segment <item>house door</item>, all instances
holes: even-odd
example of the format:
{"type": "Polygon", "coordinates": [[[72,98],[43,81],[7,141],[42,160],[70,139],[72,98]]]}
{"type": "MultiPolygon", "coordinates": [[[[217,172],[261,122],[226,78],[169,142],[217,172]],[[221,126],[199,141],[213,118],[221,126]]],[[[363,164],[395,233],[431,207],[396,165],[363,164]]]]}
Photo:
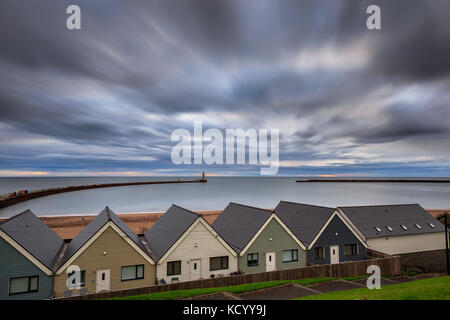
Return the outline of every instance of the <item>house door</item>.
{"type": "Polygon", "coordinates": [[[195,260],[190,260],[190,280],[196,280],[200,279],[201,273],[201,259],[193,259],[195,260]]]}
{"type": "Polygon", "coordinates": [[[104,269],[100,270],[97,270],[96,277],[96,292],[105,291],[109,291],[110,289],[110,269],[104,269]]]}
{"type": "Polygon", "coordinates": [[[330,246],[330,263],[333,264],[339,263],[339,246],[337,245],[333,245],[335,246],[330,246]]]}
{"type": "Polygon", "coordinates": [[[266,271],[272,271],[276,270],[276,263],[275,256],[275,252],[269,252],[271,253],[266,253],[266,271]]]}

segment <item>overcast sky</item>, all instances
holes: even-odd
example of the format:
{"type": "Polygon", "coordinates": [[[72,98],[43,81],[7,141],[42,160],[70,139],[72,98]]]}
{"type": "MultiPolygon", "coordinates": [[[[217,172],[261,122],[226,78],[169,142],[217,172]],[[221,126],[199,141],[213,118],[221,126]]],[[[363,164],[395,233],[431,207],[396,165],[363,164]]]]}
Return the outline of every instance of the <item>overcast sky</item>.
{"type": "Polygon", "coordinates": [[[169,139],[175,128],[193,129],[193,120],[202,120],[205,128],[255,128],[280,129],[280,175],[407,176],[450,176],[450,2],[446,0],[363,1],[213,0],[116,1],[110,0],[80,1],[45,1],[1,0],[0,8],[0,176],[45,175],[192,175],[203,169],[208,173],[231,175],[241,174],[259,175],[259,168],[252,166],[177,166],[171,163],[170,153],[175,143],[169,139]],[[66,7],[75,2],[82,9],[82,30],[66,30],[66,7]],[[382,30],[371,31],[366,28],[366,8],[371,4],[379,4],[382,10],[382,30]]]}

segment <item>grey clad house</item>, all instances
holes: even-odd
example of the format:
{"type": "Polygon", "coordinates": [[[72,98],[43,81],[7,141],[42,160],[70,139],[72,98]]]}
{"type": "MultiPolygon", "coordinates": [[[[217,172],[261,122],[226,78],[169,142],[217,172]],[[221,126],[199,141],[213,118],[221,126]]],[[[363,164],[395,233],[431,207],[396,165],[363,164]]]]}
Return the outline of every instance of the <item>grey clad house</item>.
{"type": "Polygon", "coordinates": [[[271,211],[240,204],[230,203],[214,222],[213,226],[222,236],[239,254],[239,271],[245,273],[254,273],[286,269],[300,268],[306,266],[306,247],[280,219],[271,211]]]}
{"type": "Polygon", "coordinates": [[[53,293],[53,280],[52,273],[57,255],[64,242],[60,237],[29,210],[12,217],[0,225],[0,299],[48,299],[52,297],[53,293]]]}
{"type": "Polygon", "coordinates": [[[308,252],[308,265],[327,264],[331,264],[348,261],[355,261],[365,259],[367,245],[362,234],[342,212],[333,208],[324,207],[284,201],[281,201],[274,210],[279,217],[289,228],[301,242],[307,246],[308,252]]]}
{"type": "Polygon", "coordinates": [[[378,251],[390,254],[402,256],[402,265],[412,267],[420,267],[428,271],[440,272],[445,271],[445,234],[444,226],[418,204],[402,204],[398,205],[385,205],[342,207],[337,209],[345,214],[363,234],[367,241],[369,248],[378,251]]]}

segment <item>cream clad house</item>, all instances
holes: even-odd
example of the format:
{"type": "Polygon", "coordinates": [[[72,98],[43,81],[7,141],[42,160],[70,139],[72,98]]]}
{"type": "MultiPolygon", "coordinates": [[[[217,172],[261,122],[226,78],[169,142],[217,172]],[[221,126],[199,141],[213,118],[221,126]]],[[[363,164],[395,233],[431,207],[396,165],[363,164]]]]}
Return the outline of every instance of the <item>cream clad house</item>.
{"type": "Polygon", "coordinates": [[[155,284],[155,262],[152,254],[141,239],[111,210],[107,207],[92,221],[71,241],[63,248],[58,258],[56,270],[54,274],[54,293],[55,297],[69,296],[77,294],[88,294],[112,290],[118,290],[150,286],[155,284]],[[73,266],[79,267],[80,273],[78,289],[69,288],[67,284],[68,278],[73,271],[73,266]]]}
{"type": "Polygon", "coordinates": [[[393,255],[400,255],[402,258],[402,265],[406,267],[420,267],[426,271],[441,272],[445,271],[445,231],[443,225],[418,204],[403,204],[399,205],[379,205],[369,206],[339,207],[338,210],[345,214],[360,231],[366,239],[369,249],[371,249],[393,255]]]}
{"type": "Polygon", "coordinates": [[[145,235],[146,244],[153,253],[157,262],[157,281],[162,284],[169,283],[211,278],[230,275],[238,270],[238,263],[237,254],[207,222],[199,215],[193,212],[175,205],[172,206],[152,227],[145,235]]]}

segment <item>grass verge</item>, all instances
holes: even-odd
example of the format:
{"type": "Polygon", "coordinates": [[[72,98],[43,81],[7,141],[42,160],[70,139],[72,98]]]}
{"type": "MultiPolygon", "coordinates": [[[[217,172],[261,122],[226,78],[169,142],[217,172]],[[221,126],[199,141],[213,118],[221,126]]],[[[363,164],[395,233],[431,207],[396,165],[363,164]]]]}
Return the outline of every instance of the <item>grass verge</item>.
{"type": "Polygon", "coordinates": [[[285,280],[261,282],[231,286],[211,288],[169,291],[147,294],[125,297],[106,299],[109,300],[172,300],[186,298],[198,295],[208,294],[218,292],[227,292],[237,294],[278,286],[289,283],[296,283],[302,285],[308,285],[321,282],[333,280],[334,278],[319,277],[321,278],[315,278],[292,280],[285,280]]]}
{"type": "Polygon", "coordinates": [[[363,288],[314,295],[301,298],[294,300],[359,300],[363,299],[374,300],[450,300],[450,276],[446,276],[442,277],[439,277],[392,285],[382,286],[380,290],[363,288]]]}

